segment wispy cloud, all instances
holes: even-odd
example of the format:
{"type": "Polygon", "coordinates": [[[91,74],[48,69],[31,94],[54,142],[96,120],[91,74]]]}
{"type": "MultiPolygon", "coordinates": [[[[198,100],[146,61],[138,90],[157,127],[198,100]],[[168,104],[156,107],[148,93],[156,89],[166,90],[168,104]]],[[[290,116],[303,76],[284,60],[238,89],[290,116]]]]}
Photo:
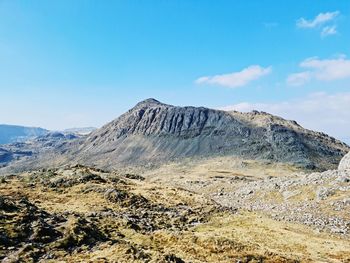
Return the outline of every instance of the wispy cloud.
{"type": "Polygon", "coordinates": [[[240,71],[227,74],[218,75],[210,76],[205,76],[198,78],[195,82],[198,84],[206,84],[217,85],[231,88],[235,88],[244,86],[251,82],[269,74],[272,70],[271,66],[265,68],[258,65],[252,65],[240,71]]]}
{"type": "Polygon", "coordinates": [[[341,12],[337,11],[334,11],[336,12],[331,12],[321,13],[317,15],[314,19],[310,20],[304,19],[306,18],[301,18],[297,20],[297,26],[300,28],[314,28],[324,24],[327,22],[334,20],[339,14],[341,12]]]}
{"type": "Polygon", "coordinates": [[[316,29],[321,29],[320,35],[324,38],[325,37],[337,34],[337,29],[336,25],[328,25],[333,22],[334,22],[335,18],[340,14],[341,13],[338,11],[333,12],[319,13],[314,19],[310,20],[303,18],[298,19],[296,23],[297,27],[301,28],[316,29]]]}
{"type": "Polygon", "coordinates": [[[321,36],[324,37],[337,34],[337,28],[334,24],[333,26],[327,26],[323,28],[321,32],[321,36]]]}
{"type": "Polygon", "coordinates": [[[307,72],[294,73],[289,75],[287,79],[287,84],[293,86],[300,86],[309,81],[311,77],[311,73],[306,71],[307,72]]]}
{"type": "Polygon", "coordinates": [[[306,71],[290,74],[287,79],[287,84],[296,86],[300,86],[313,79],[321,81],[329,81],[350,78],[350,60],[346,59],[346,55],[342,55],[333,59],[320,59],[316,57],[308,58],[301,62],[299,66],[304,69],[306,69],[306,71]]]}
{"type": "Polygon", "coordinates": [[[223,110],[236,110],[246,112],[254,110],[258,110],[267,112],[289,119],[295,120],[305,127],[311,129],[325,132],[340,139],[350,138],[349,132],[350,130],[350,113],[349,109],[350,101],[350,92],[345,93],[329,94],[321,92],[322,93],[315,93],[311,94],[306,97],[297,99],[284,101],[273,103],[254,103],[244,102],[220,108],[223,110]]]}

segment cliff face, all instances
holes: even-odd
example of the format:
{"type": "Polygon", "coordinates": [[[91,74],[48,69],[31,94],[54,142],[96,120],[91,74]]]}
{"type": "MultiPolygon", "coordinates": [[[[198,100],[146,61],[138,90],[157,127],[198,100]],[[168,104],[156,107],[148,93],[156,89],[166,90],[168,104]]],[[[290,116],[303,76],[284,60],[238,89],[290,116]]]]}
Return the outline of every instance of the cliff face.
{"type": "Polygon", "coordinates": [[[303,167],[325,169],[335,167],[343,155],[349,150],[348,146],[324,134],[304,129],[295,122],[286,120],[263,112],[242,113],[238,112],[228,112],[200,107],[178,107],[161,103],[153,99],[149,99],[139,103],[133,108],[118,118],[92,133],[75,153],[75,160],[89,164],[94,164],[106,168],[111,168],[120,164],[145,164],[151,162],[158,162],[186,157],[193,157],[225,155],[234,155],[249,158],[292,163],[303,167]]]}
{"type": "Polygon", "coordinates": [[[237,135],[248,136],[249,130],[241,123],[233,118],[230,114],[220,111],[205,108],[187,107],[177,107],[170,105],[163,104],[153,99],[149,99],[140,103],[117,119],[111,122],[89,136],[87,143],[99,143],[107,141],[114,141],[124,136],[136,135],[153,136],[172,136],[187,139],[203,135],[215,135],[219,131],[230,127],[235,129],[229,130],[237,135]]]}

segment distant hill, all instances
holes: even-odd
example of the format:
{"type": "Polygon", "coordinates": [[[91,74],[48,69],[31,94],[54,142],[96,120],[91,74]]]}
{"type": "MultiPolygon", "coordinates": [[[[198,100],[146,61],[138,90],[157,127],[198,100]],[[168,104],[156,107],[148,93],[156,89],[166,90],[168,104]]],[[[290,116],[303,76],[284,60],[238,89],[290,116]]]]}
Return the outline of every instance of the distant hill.
{"type": "Polygon", "coordinates": [[[88,134],[97,129],[98,128],[92,127],[83,127],[79,128],[72,128],[66,129],[62,132],[67,133],[72,133],[77,134],[84,135],[88,134]]]}
{"type": "Polygon", "coordinates": [[[23,126],[11,125],[0,124],[0,144],[5,144],[17,142],[22,142],[35,137],[44,135],[48,133],[49,131],[45,129],[41,128],[33,127],[27,127],[23,126]]]}
{"type": "Polygon", "coordinates": [[[50,164],[55,165],[57,160],[60,164],[59,156],[64,154],[66,150],[74,147],[70,146],[71,143],[77,143],[84,138],[84,135],[80,135],[72,133],[49,132],[44,135],[29,139],[23,142],[17,142],[8,144],[0,145],[0,175],[3,171],[3,168],[12,165],[10,172],[14,172],[26,170],[30,170],[43,167],[44,159],[46,158],[50,164]]]}

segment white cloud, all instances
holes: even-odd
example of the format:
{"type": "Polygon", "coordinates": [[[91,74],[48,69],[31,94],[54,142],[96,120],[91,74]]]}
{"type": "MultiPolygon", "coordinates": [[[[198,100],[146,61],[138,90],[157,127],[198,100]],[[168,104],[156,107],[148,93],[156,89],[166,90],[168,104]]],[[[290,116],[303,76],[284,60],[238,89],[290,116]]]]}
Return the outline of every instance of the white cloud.
{"type": "Polygon", "coordinates": [[[329,26],[323,27],[321,32],[321,36],[324,37],[337,34],[337,30],[336,26],[332,25],[334,26],[329,26]]]}
{"type": "Polygon", "coordinates": [[[321,80],[329,80],[327,81],[333,80],[342,79],[350,77],[350,60],[347,60],[345,56],[340,56],[339,58],[331,59],[326,59],[322,60],[318,58],[310,58],[303,61],[300,65],[301,67],[306,68],[313,70],[313,74],[316,79],[321,80]]]}
{"type": "Polygon", "coordinates": [[[268,112],[272,114],[280,116],[287,119],[295,120],[303,126],[310,129],[324,132],[342,140],[346,140],[350,144],[350,92],[345,93],[329,94],[321,92],[322,93],[313,93],[304,98],[273,103],[253,103],[245,102],[221,108],[223,110],[236,110],[246,112],[253,110],[258,110],[268,112]]]}
{"type": "Polygon", "coordinates": [[[298,73],[290,74],[287,79],[287,84],[293,86],[300,86],[304,84],[309,81],[311,77],[311,73],[307,71],[306,72],[302,72],[298,73]]]}
{"type": "Polygon", "coordinates": [[[206,76],[198,78],[195,82],[198,84],[209,84],[218,85],[226,87],[233,88],[239,87],[247,85],[251,81],[259,79],[263,76],[268,75],[272,71],[271,67],[264,68],[258,65],[252,65],[238,72],[233,72],[233,73],[211,76],[206,76]]]}
{"type": "Polygon", "coordinates": [[[331,12],[321,13],[316,16],[313,20],[308,20],[304,18],[301,18],[297,20],[297,23],[296,23],[299,28],[314,28],[323,24],[327,22],[329,22],[335,19],[340,13],[339,11],[334,11],[336,12],[331,12]]]}
{"type": "Polygon", "coordinates": [[[287,79],[287,84],[296,86],[301,85],[313,79],[321,81],[329,81],[350,78],[350,60],[346,59],[347,58],[343,55],[336,58],[330,59],[320,59],[316,57],[308,58],[301,62],[299,66],[302,68],[307,69],[306,71],[292,74],[289,75],[287,79]]]}

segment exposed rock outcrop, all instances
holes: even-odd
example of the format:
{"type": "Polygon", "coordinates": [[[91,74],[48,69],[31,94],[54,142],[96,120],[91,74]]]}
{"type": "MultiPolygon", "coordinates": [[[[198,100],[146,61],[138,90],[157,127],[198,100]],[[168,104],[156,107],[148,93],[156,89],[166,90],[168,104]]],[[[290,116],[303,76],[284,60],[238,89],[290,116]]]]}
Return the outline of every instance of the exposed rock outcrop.
{"type": "Polygon", "coordinates": [[[340,162],[338,169],[341,170],[350,170],[350,152],[344,156],[340,162]]]}

